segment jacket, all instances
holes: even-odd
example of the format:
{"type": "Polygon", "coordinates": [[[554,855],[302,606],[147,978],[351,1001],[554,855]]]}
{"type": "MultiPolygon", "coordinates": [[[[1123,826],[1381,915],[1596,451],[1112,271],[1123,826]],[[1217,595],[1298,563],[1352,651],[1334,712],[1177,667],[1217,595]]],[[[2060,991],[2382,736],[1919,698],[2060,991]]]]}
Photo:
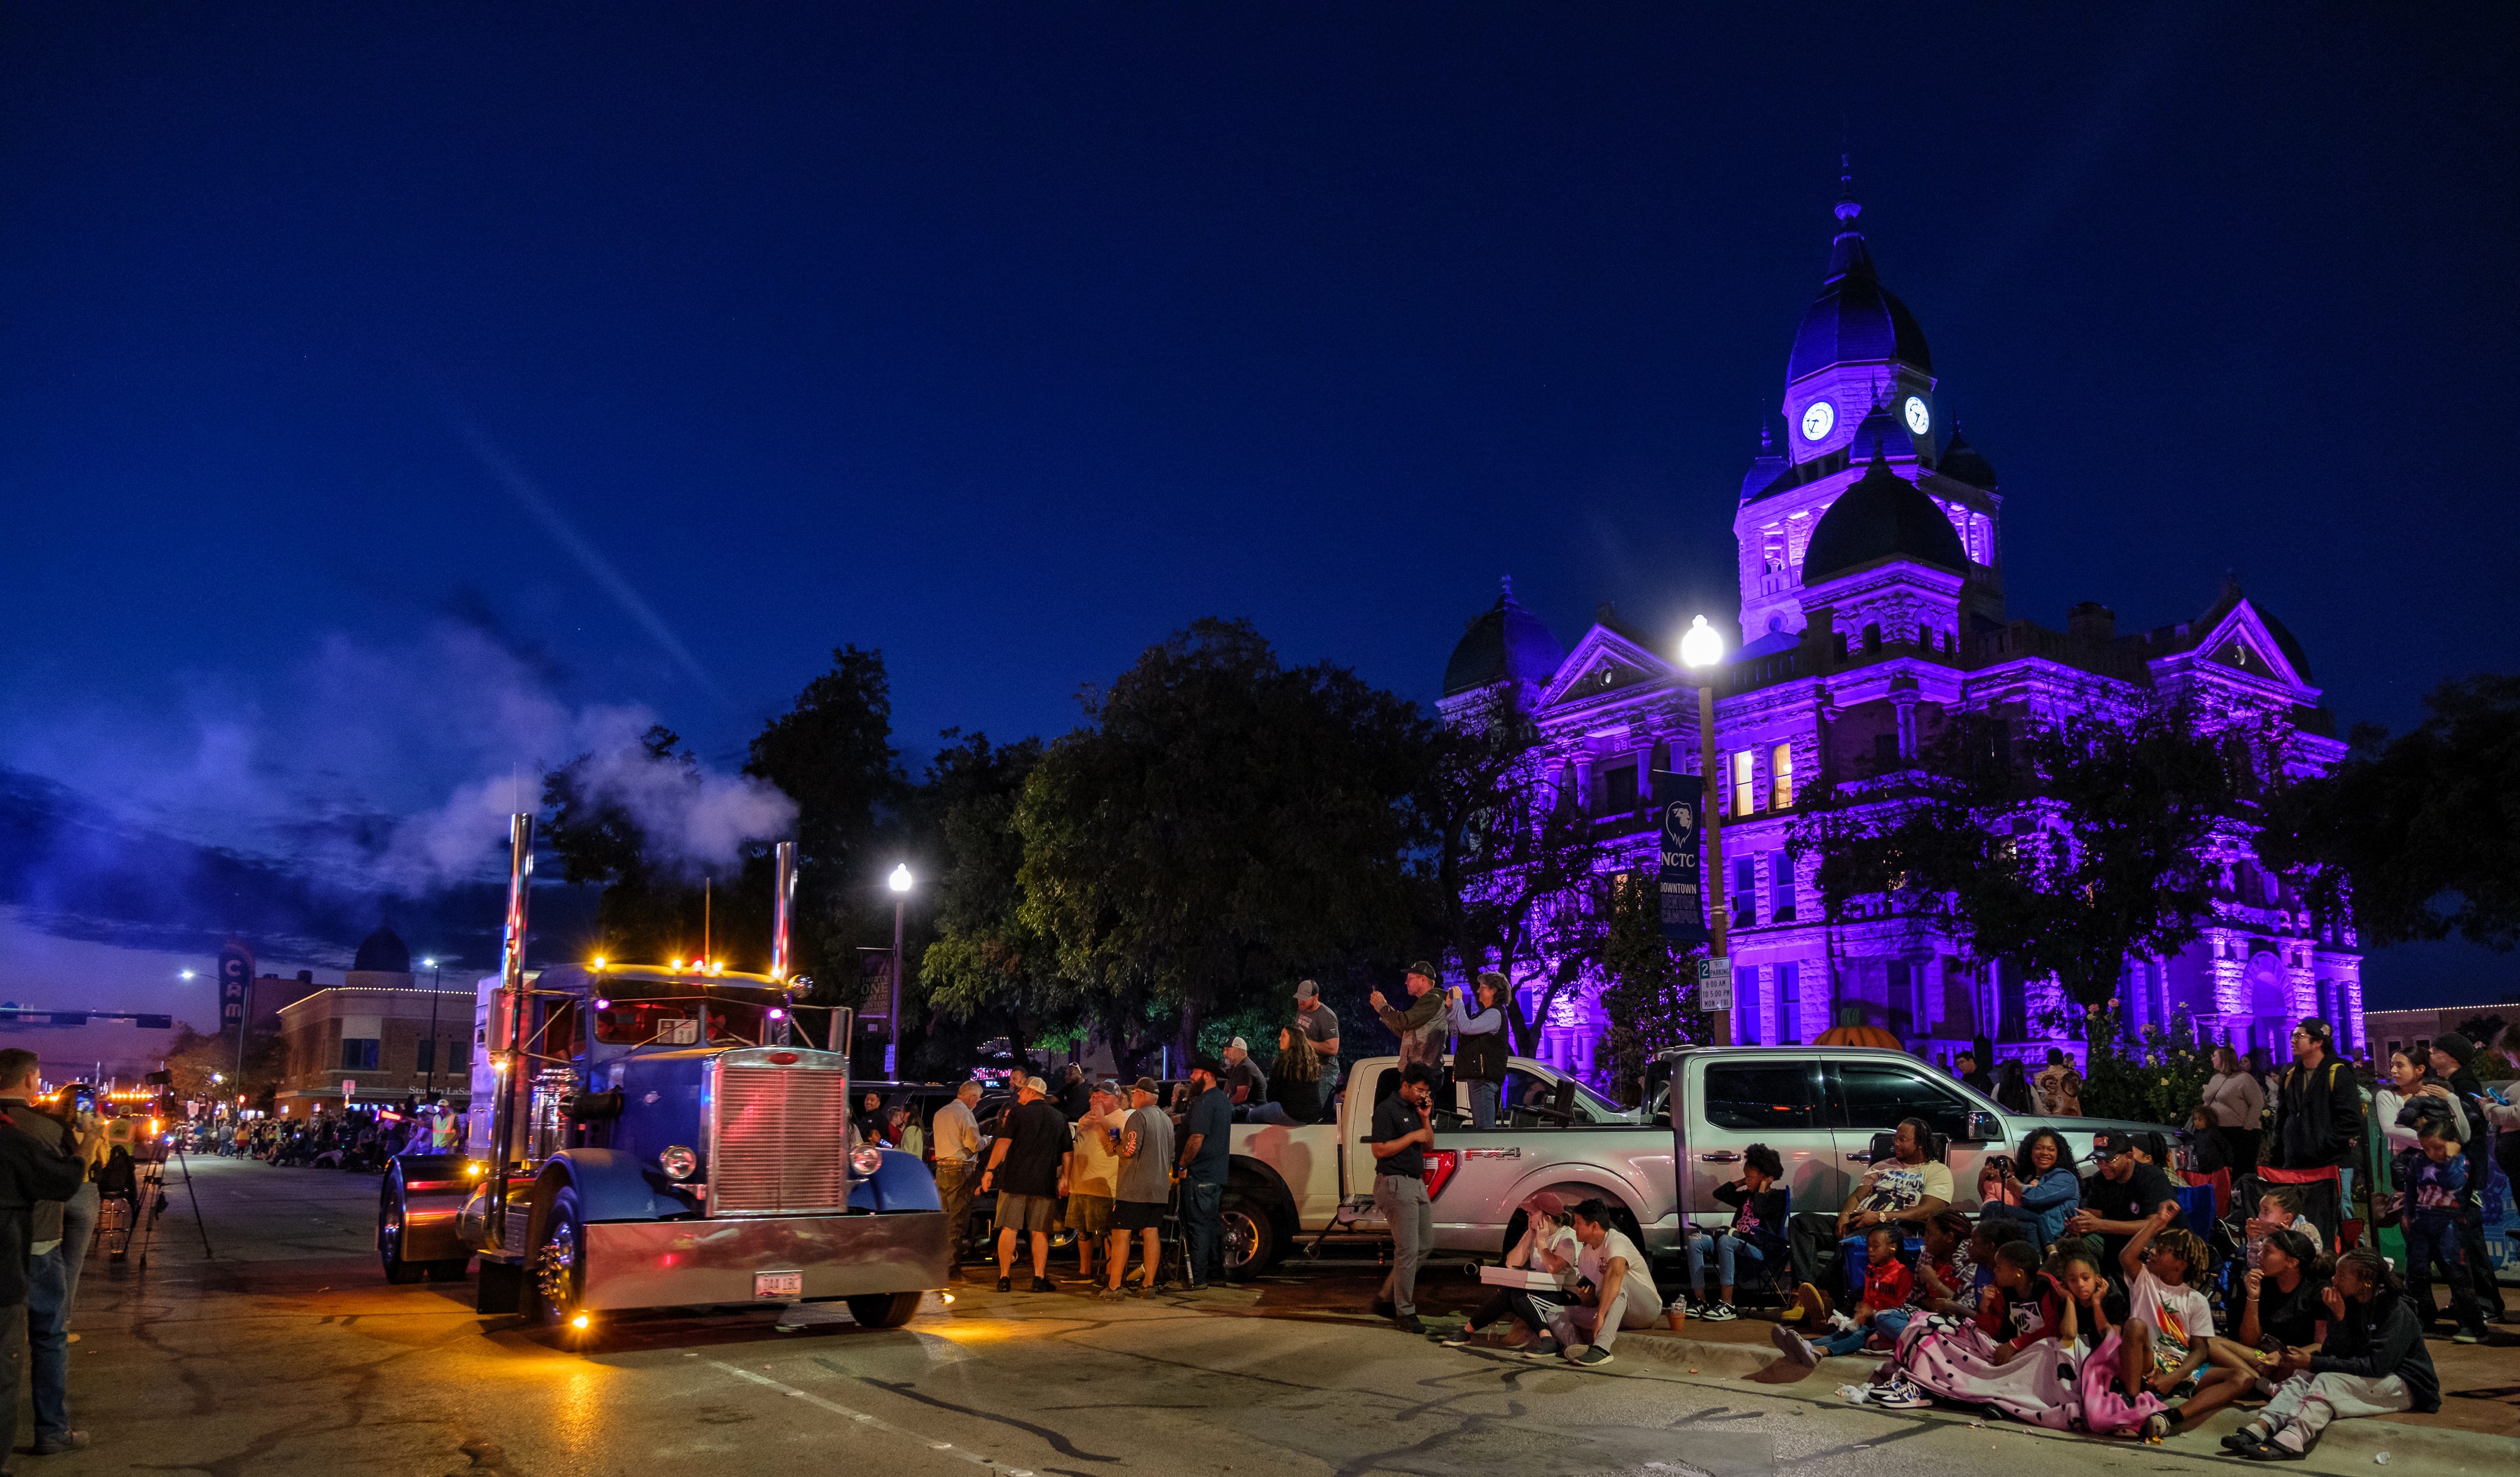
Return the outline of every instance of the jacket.
{"type": "MultiPolygon", "coordinates": [[[[5,1111],[21,1131],[31,1135],[64,1156],[75,1155],[76,1138],[68,1125],[24,1099],[0,1098],[0,1111],[5,1111]]],[[[57,1242],[64,1238],[65,1197],[40,1199],[32,1208],[29,1240],[34,1244],[57,1242]]],[[[69,1193],[77,1192],[75,1184],[69,1193]]]]}
{"type": "Polygon", "coordinates": [[[2404,1379],[2411,1397],[2413,1412],[2432,1413],[2441,1409],[2441,1387],[2424,1343],[2416,1315],[2404,1296],[2393,1291],[2380,1291],[2359,1307],[2349,1305],[2345,1318],[2332,1323],[2321,1352],[2312,1357],[2310,1368],[2314,1373],[2335,1372],[2375,1379],[2394,1374],[2404,1379]]]}
{"type": "Polygon", "coordinates": [[[1406,1011],[1395,1010],[1386,1006],[1376,1011],[1378,1018],[1399,1040],[1397,1055],[1402,1068],[1416,1060],[1440,1073],[1446,1033],[1444,1014],[1448,996],[1439,988],[1431,988],[1412,1002],[1406,1011]]]}
{"type": "Polygon", "coordinates": [[[1458,1080],[1502,1084],[1508,1063],[1503,1007],[1476,1009],[1469,997],[1454,1002],[1450,1020],[1458,1038],[1454,1071],[1458,1080]]]}
{"type": "Polygon", "coordinates": [[[2053,1244],[2063,1236],[2065,1224],[2079,1206],[2083,1185],[2076,1173],[2066,1165],[2055,1165],[2035,1181],[2022,1185],[2019,1206],[2035,1216],[2039,1231],[2039,1243],[2043,1248],[2053,1244]]]}
{"type": "Polygon", "coordinates": [[[2337,1166],[2347,1160],[2360,1134],[2363,1108],[2357,1080],[2348,1065],[2331,1054],[2315,1068],[2296,1063],[2283,1075],[2278,1095],[2276,1166],[2292,1171],[2337,1166]]]}
{"type": "Polygon", "coordinates": [[[2217,1073],[2205,1085],[2201,1101],[2219,1128],[2255,1131],[2263,1125],[2265,1091],[2253,1074],[2243,1070],[2235,1073],[2217,1073]]]}
{"type": "Polygon", "coordinates": [[[59,1123],[22,1106],[0,1112],[0,1121],[10,1125],[0,1129],[0,1308],[24,1304],[28,1290],[28,1255],[34,1207],[45,1201],[66,1201],[86,1179],[81,1160],[53,1148],[51,1137],[38,1137],[42,1127],[21,1127],[27,1119],[40,1119],[58,1129],[59,1123]]]}

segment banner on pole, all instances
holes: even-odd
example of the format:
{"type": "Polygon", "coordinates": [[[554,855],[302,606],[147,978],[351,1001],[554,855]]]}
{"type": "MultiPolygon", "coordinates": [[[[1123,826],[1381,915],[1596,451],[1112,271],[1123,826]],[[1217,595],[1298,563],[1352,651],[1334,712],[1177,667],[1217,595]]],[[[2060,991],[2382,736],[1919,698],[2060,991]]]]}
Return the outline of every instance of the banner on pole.
{"type": "Polygon", "coordinates": [[[1652,774],[1655,794],[1663,796],[1658,879],[1661,930],[1668,944],[1683,947],[1706,944],[1710,939],[1703,909],[1697,790],[1692,777],[1658,770],[1652,774]]]}
{"type": "Polygon", "coordinates": [[[243,942],[231,939],[220,950],[218,969],[222,1029],[237,1028],[244,1023],[248,1005],[250,984],[253,977],[254,956],[243,942]]]}

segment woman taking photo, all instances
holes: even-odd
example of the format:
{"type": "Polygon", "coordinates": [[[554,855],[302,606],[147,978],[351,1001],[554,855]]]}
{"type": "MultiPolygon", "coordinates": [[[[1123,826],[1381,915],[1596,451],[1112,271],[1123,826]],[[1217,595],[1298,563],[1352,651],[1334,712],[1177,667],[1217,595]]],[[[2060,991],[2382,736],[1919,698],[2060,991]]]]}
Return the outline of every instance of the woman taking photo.
{"type": "Polygon", "coordinates": [[[2207,1111],[2228,1146],[2234,1176],[2253,1173],[2258,1168],[2266,1090],[2230,1045],[2215,1047],[2211,1057],[2216,1070],[2202,1092],[2202,1107],[2207,1111]]]}

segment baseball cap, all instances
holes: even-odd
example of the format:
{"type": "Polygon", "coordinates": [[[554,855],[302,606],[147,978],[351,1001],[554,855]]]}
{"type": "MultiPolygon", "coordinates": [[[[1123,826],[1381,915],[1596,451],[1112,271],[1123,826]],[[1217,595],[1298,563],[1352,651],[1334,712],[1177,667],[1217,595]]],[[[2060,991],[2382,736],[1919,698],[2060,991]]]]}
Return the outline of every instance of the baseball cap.
{"type": "Polygon", "coordinates": [[[1315,980],[1305,979],[1298,983],[1294,991],[1295,999],[1299,1001],[1316,1000],[1319,996],[1319,988],[1315,980]]]}
{"type": "Polygon", "coordinates": [[[1249,1049],[1246,1040],[1238,1035],[1229,1042],[1229,1049],[1247,1052],[1249,1049]]]}
{"type": "Polygon", "coordinates": [[[1440,971],[1430,962],[1419,960],[1410,964],[1404,973],[1422,976],[1432,981],[1440,981],[1441,977],[1440,971]]]}
{"type": "Polygon", "coordinates": [[[2450,1056],[2461,1067],[2469,1066],[2478,1050],[2463,1034],[2456,1032],[2446,1032],[2434,1039],[2433,1046],[2450,1056]]]}
{"type": "Polygon", "coordinates": [[[1542,1190],[1529,1195],[1520,1203],[1520,1207],[1528,1212],[1546,1215],[1555,1220],[1565,1220],[1565,1207],[1562,1197],[1552,1191],[1542,1190]]]}
{"type": "Polygon", "coordinates": [[[1160,1089],[1155,1080],[1150,1077],[1143,1076],[1132,1085],[1132,1091],[1144,1093],[1149,1096],[1160,1096],[1160,1089]]]}
{"type": "Polygon", "coordinates": [[[1026,1083],[1030,1090],[1038,1095],[1049,1096],[1051,1091],[1046,1079],[1036,1076],[1026,1078],[1026,1083]]]}
{"type": "Polygon", "coordinates": [[[2133,1136],[2119,1131],[2102,1131],[2095,1134],[2093,1139],[2094,1148],[2087,1159],[2095,1162],[2113,1158],[2119,1155],[2132,1152],[2136,1145],[2133,1136]]]}
{"type": "Polygon", "coordinates": [[[2316,1017],[2308,1017],[2299,1022],[2297,1029],[2323,1045],[2332,1040],[2332,1028],[2322,1019],[2316,1017]]]}
{"type": "Polygon", "coordinates": [[[1215,1057],[1202,1054],[1194,1058],[1191,1064],[1193,1070],[1203,1070],[1213,1075],[1221,1075],[1223,1071],[1222,1063],[1215,1057]]]}

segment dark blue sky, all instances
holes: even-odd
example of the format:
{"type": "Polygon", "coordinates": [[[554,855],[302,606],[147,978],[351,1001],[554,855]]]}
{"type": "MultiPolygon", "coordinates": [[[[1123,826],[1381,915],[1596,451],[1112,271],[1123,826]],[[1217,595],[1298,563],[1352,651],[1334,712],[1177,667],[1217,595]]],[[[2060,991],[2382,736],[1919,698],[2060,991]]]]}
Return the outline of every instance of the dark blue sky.
{"type": "MultiPolygon", "coordinates": [[[[1733,610],[1729,516],[1796,320],[1822,276],[1841,145],[1852,151],[1874,259],[1929,336],[1946,405],[2002,473],[2013,610],[2055,625],[2074,601],[2102,599],[2132,627],[2200,612],[2227,565],[2299,635],[2341,718],[2407,726],[2432,683],[2512,663],[2516,393],[2511,12],[1801,7],[1741,19],[1659,6],[14,6],[0,12],[0,480],[5,491],[6,762],[113,792],[95,734],[166,726],[162,754],[327,745],[310,667],[354,650],[389,669],[452,623],[494,632],[562,704],[645,704],[723,761],[844,641],[885,649],[906,746],[957,723],[1005,737],[1068,727],[1076,691],[1196,615],[1247,614],[1293,658],[1329,657],[1421,698],[1501,574],[1570,642],[1601,599],[1656,630],[1733,610]]],[[[310,767],[348,808],[420,809],[472,775],[368,743],[310,767]]],[[[477,694],[439,690],[391,721],[478,725],[477,694]]]]}

